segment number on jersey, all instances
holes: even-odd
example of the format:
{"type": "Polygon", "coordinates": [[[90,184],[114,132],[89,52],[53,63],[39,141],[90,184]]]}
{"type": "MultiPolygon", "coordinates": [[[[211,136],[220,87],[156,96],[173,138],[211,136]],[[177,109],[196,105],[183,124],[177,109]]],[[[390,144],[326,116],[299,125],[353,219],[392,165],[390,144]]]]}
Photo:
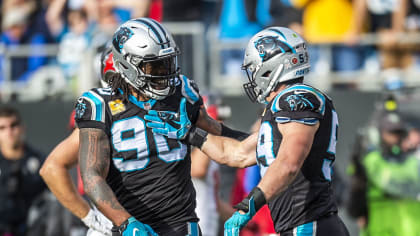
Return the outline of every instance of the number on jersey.
{"type": "MultiPolygon", "coordinates": [[[[127,172],[139,170],[146,168],[150,160],[150,148],[147,137],[145,121],[137,116],[126,119],[117,121],[111,126],[112,144],[115,150],[119,152],[136,151],[136,159],[127,160],[123,157],[113,158],[113,161],[116,167],[122,172],[127,172]]],[[[187,152],[187,146],[178,141],[178,147],[170,149],[167,140],[164,136],[157,134],[153,134],[157,152],[160,159],[166,162],[171,162],[181,160],[183,160],[187,152]]]]}

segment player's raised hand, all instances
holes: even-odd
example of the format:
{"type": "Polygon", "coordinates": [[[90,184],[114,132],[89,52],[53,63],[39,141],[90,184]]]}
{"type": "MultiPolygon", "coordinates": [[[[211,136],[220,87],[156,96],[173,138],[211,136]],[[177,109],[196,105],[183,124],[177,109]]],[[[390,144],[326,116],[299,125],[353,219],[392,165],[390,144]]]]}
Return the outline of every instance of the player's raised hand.
{"type": "Polygon", "coordinates": [[[134,217],[130,217],[128,220],[119,227],[119,230],[122,236],[158,236],[158,235],[149,225],[145,224],[144,224],[139,221],[134,217]]]}
{"type": "Polygon", "coordinates": [[[146,124],[147,127],[152,128],[153,133],[160,134],[172,139],[182,140],[185,139],[191,127],[191,123],[188,117],[186,109],[186,99],[182,98],[180,103],[180,107],[178,113],[167,111],[161,111],[149,110],[148,114],[144,118],[148,121],[146,124]]]}

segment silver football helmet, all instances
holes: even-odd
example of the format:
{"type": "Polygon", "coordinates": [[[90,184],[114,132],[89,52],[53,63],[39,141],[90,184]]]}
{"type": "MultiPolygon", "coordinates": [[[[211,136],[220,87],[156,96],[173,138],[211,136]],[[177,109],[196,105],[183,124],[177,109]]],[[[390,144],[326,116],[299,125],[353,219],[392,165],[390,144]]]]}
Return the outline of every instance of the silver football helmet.
{"type": "Polygon", "coordinates": [[[125,80],[128,83],[146,96],[153,99],[159,100],[163,99],[173,93],[175,86],[175,79],[179,74],[180,70],[177,63],[177,57],[179,51],[172,36],[165,27],[153,19],[147,18],[139,18],[130,20],[121,25],[116,31],[113,36],[112,47],[114,66],[117,71],[125,80]]]}
{"type": "Polygon", "coordinates": [[[259,32],[251,38],[247,46],[243,63],[242,68],[246,71],[249,81],[243,85],[248,96],[253,102],[257,101],[264,104],[266,98],[276,87],[280,83],[305,76],[309,71],[310,67],[308,54],[305,40],[295,32],[287,28],[281,27],[270,27],[259,32]]]}

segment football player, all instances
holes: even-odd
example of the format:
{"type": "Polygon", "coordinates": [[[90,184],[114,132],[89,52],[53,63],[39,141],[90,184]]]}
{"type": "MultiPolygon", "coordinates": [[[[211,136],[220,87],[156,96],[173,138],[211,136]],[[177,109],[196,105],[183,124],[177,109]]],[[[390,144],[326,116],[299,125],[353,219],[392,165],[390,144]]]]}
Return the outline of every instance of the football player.
{"type": "Polygon", "coordinates": [[[127,21],[118,28],[113,37],[112,44],[114,66],[117,72],[110,80],[111,89],[93,89],[81,95],[76,105],[76,121],[80,131],[79,163],[85,191],[95,204],[114,224],[113,233],[117,235],[156,235],[199,235],[198,219],[195,213],[195,194],[190,175],[191,162],[190,155],[190,146],[178,141],[186,135],[187,127],[180,130],[170,130],[167,134],[170,138],[157,134],[153,134],[151,129],[146,127],[144,117],[151,108],[166,115],[163,119],[172,119],[176,116],[180,102],[186,109],[185,117],[177,117],[173,124],[185,122],[185,120],[213,134],[239,138],[246,134],[230,129],[209,117],[202,105],[202,100],[194,82],[181,74],[177,62],[179,51],[171,35],[163,25],[149,18],[139,18],[127,21]]]}
{"type": "MultiPolygon", "coordinates": [[[[110,236],[111,234],[112,223],[99,211],[95,208],[90,206],[88,202],[77,191],[69,173],[69,170],[77,164],[78,160],[79,138],[79,129],[74,127],[74,113],[70,121],[73,131],[69,136],[57,145],[49,155],[43,164],[40,170],[40,174],[43,179],[53,194],[57,197],[58,201],[77,217],[81,219],[84,224],[89,227],[87,234],[87,236],[110,236]]],[[[111,47],[107,47],[100,56],[100,81],[103,87],[108,87],[108,82],[111,76],[115,71],[113,64],[111,47]]]]}
{"type": "MultiPolygon", "coordinates": [[[[288,28],[278,27],[269,27],[252,37],[246,49],[243,65],[248,74],[249,82],[244,85],[244,89],[251,100],[267,104],[261,119],[261,126],[258,132],[241,142],[228,138],[213,136],[193,127],[187,136],[186,142],[197,135],[194,144],[215,161],[233,166],[243,167],[258,163],[262,179],[244,200],[234,207],[238,210],[225,224],[225,235],[239,235],[239,231],[255,214],[262,206],[268,203],[276,232],[283,236],[294,235],[338,235],[349,235],[346,227],[338,216],[331,183],[331,168],[335,158],[338,122],[338,117],[331,100],[328,96],[311,86],[302,83],[310,68],[305,41],[296,33],[288,28]]],[[[175,128],[161,118],[162,114],[151,111],[148,117],[148,126],[153,127],[154,134],[165,134],[169,127],[175,128]]],[[[185,107],[180,107],[181,117],[185,112],[185,107]]],[[[178,125],[186,127],[183,123],[178,125]]]]}

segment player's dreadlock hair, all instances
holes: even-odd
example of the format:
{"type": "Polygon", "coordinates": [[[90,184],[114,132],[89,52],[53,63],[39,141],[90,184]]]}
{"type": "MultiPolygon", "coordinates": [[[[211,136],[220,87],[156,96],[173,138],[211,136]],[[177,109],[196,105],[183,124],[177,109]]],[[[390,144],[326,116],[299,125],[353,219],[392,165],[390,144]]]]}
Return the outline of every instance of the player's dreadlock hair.
{"type": "MultiPolygon", "coordinates": [[[[129,84],[128,84],[122,76],[118,73],[114,73],[110,76],[109,80],[109,84],[112,89],[112,92],[117,93],[119,93],[118,89],[121,89],[123,93],[122,95],[123,97],[123,103],[128,102],[128,99],[129,95],[134,88],[129,84]]],[[[140,93],[137,93],[137,99],[139,99],[140,93]]]]}

